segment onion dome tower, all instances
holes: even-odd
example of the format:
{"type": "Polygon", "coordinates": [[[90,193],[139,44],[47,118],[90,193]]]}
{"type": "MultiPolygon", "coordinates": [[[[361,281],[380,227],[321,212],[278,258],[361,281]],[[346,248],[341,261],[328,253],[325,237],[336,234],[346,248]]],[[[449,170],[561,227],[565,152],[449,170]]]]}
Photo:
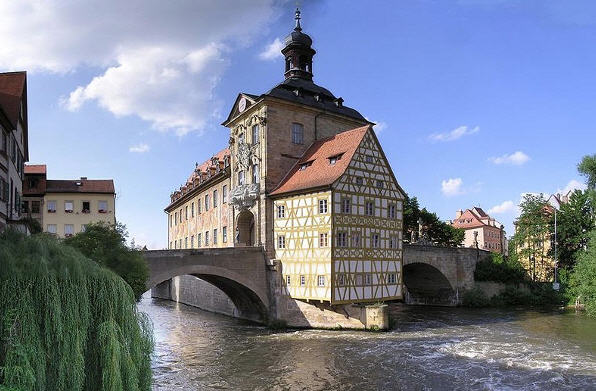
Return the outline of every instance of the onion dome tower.
{"type": "Polygon", "coordinates": [[[316,51],[311,47],[312,43],[310,36],[302,32],[300,21],[300,11],[297,7],[295,14],[295,18],[296,24],[294,29],[285,39],[285,46],[281,51],[285,58],[285,71],[284,75],[286,79],[293,78],[298,78],[312,81],[313,74],[312,71],[312,59],[316,51]]]}

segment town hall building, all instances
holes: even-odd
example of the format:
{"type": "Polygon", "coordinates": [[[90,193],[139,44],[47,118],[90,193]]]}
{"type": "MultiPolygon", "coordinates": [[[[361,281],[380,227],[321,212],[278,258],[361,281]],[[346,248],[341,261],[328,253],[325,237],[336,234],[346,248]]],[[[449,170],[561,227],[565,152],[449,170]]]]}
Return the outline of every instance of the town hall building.
{"type": "Polygon", "coordinates": [[[168,221],[168,244],[171,249],[253,246],[263,247],[267,258],[279,260],[285,290],[293,299],[312,300],[333,304],[377,302],[403,298],[402,260],[403,201],[405,193],[399,185],[370,122],[356,110],[344,105],[344,100],[313,82],[313,56],[312,39],[301,30],[300,11],[296,11],[296,28],[286,37],[282,51],[285,58],[284,81],[262,94],[239,93],[223,125],[229,129],[229,146],[202,164],[197,164],[183,186],[171,194],[171,202],[165,209],[168,221]]]}

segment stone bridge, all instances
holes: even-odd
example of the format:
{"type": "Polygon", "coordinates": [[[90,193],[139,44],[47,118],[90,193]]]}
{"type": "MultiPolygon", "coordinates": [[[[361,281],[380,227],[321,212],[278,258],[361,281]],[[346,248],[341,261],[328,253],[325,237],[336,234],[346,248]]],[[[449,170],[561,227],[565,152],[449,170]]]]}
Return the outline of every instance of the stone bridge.
{"type": "MultiPolygon", "coordinates": [[[[269,316],[272,298],[270,293],[267,267],[267,263],[262,247],[231,247],[229,248],[211,248],[201,249],[144,251],[143,254],[148,263],[150,274],[147,289],[153,289],[163,284],[167,285],[173,277],[185,275],[192,275],[210,283],[222,291],[231,299],[242,318],[266,322],[269,316]]],[[[160,289],[170,289],[163,286],[160,289]]]]}
{"type": "MultiPolygon", "coordinates": [[[[148,263],[150,274],[147,289],[155,289],[158,296],[175,299],[179,296],[173,292],[181,287],[171,285],[172,278],[185,275],[191,275],[207,282],[224,292],[236,308],[238,317],[265,323],[272,320],[294,320],[287,323],[309,326],[313,324],[307,303],[299,302],[284,295],[281,286],[281,276],[274,262],[268,261],[262,247],[232,247],[197,249],[144,251],[143,254],[148,263]],[[297,317],[303,317],[298,322],[297,317]]],[[[490,256],[490,252],[467,248],[449,248],[419,245],[404,245],[403,281],[405,286],[405,302],[411,304],[444,305],[456,305],[460,303],[460,294],[474,285],[474,271],[477,262],[490,256]]],[[[313,307],[311,314],[323,313],[321,309],[313,307]]],[[[332,313],[328,319],[335,319],[333,325],[339,324],[332,313]]],[[[349,327],[354,325],[347,322],[349,327]]]]}
{"type": "Polygon", "coordinates": [[[405,302],[409,304],[446,305],[454,306],[461,303],[461,296],[465,290],[472,288],[474,284],[474,273],[477,262],[489,258],[492,254],[488,251],[471,248],[451,248],[411,244],[404,246],[403,279],[405,287],[405,302]]]}

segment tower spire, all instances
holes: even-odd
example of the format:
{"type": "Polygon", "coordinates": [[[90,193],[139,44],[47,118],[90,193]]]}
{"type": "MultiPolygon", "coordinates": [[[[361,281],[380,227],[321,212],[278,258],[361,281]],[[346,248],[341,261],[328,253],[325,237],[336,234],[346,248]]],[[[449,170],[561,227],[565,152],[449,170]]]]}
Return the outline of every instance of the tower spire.
{"type": "Polygon", "coordinates": [[[302,31],[301,24],[300,26],[301,13],[298,7],[297,6],[295,13],[295,17],[296,25],[294,30],[297,31],[302,31]]]}

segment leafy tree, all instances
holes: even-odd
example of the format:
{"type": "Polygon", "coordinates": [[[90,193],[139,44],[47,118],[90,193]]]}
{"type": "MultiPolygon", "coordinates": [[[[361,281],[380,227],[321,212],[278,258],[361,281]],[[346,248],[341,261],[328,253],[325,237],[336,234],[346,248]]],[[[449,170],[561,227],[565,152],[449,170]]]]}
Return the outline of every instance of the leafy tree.
{"type": "Polygon", "coordinates": [[[440,246],[455,247],[460,246],[464,238],[464,231],[460,229],[455,228],[448,224],[440,220],[436,214],[427,210],[426,208],[420,209],[419,202],[416,197],[411,198],[406,195],[404,202],[404,242],[411,242],[412,234],[417,235],[418,231],[418,221],[421,219],[426,234],[432,243],[440,246]]]}
{"type": "Polygon", "coordinates": [[[589,235],[589,240],[586,251],[579,252],[577,256],[577,262],[571,274],[570,281],[570,290],[585,303],[588,314],[592,316],[596,316],[596,230],[592,230],[589,235]]]}
{"type": "Polygon", "coordinates": [[[137,300],[139,300],[141,296],[146,290],[146,284],[149,274],[148,267],[145,260],[137,249],[126,246],[126,237],[128,236],[125,226],[119,223],[114,225],[101,222],[87,225],[86,230],[75,235],[75,236],[65,239],[65,244],[77,249],[86,256],[96,262],[107,267],[123,278],[131,287],[137,300]]]}
{"type": "Polygon", "coordinates": [[[558,258],[560,266],[571,269],[575,262],[575,255],[577,251],[585,248],[588,242],[590,231],[595,227],[596,219],[596,191],[592,190],[583,191],[577,190],[571,194],[568,203],[562,204],[560,210],[557,214],[557,242],[558,258]]]}
{"type": "Polygon", "coordinates": [[[593,190],[596,189],[596,154],[592,155],[587,155],[583,157],[577,168],[580,173],[587,178],[587,182],[588,188],[593,190]]]}
{"type": "Polygon", "coordinates": [[[527,276],[522,266],[515,257],[504,257],[500,254],[493,253],[489,259],[479,262],[476,266],[474,273],[474,277],[475,281],[490,281],[499,282],[507,284],[515,284],[525,282],[527,281],[527,276]]]}
{"type": "Polygon", "coordinates": [[[550,261],[547,253],[545,253],[544,244],[550,237],[553,227],[553,216],[549,208],[543,195],[539,195],[527,194],[520,205],[521,213],[516,223],[516,232],[513,237],[512,244],[517,257],[522,263],[527,262],[525,266],[534,280],[537,279],[547,280],[552,278],[554,274],[553,268],[548,264],[550,261]]]}

